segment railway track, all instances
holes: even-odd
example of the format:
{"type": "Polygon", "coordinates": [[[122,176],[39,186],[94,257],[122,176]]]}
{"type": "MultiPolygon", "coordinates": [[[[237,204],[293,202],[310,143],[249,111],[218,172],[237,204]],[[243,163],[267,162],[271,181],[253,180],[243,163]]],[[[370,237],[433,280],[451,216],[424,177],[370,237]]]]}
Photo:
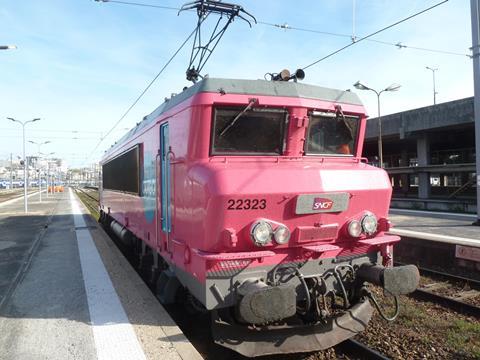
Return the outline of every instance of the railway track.
{"type": "MultiPolygon", "coordinates": [[[[24,192],[23,188],[19,188],[21,189],[8,190],[4,190],[0,191],[0,203],[19,198],[24,196],[24,192]]],[[[27,195],[31,195],[39,190],[29,189],[28,188],[27,195]]]]}
{"type": "MultiPolygon", "coordinates": [[[[462,293],[472,295],[476,291],[480,294],[480,281],[447,273],[424,268],[420,268],[422,277],[428,276],[428,283],[423,286],[410,295],[415,300],[437,304],[457,312],[480,319],[480,307],[476,305],[460,300],[462,297],[462,293]],[[458,284],[468,284],[467,291],[450,291],[452,294],[446,295],[438,292],[446,292],[449,283],[458,284]]],[[[169,306],[168,311],[191,341],[207,359],[215,359],[225,357],[233,359],[247,359],[240,355],[232,352],[225,353],[225,349],[215,345],[211,339],[205,338],[204,331],[200,331],[196,328],[201,322],[192,322],[190,317],[185,317],[179,314],[185,313],[183,309],[174,309],[169,306]]],[[[376,359],[383,360],[388,358],[365,344],[353,339],[351,339],[335,346],[335,355],[339,358],[352,359],[376,359]]],[[[91,212],[98,213],[98,190],[93,188],[87,188],[83,189],[75,189],[91,212]]],[[[289,355],[277,355],[275,356],[267,356],[264,360],[284,360],[289,360],[294,359],[289,355]]],[[[325,357],[321,351],[318,355],[318,359],[328,359],[336,357],[325,357]]],[[[295,359],[303,359],[302,354],[296,354],[295,359]]],[[[209,323],[207,320],[201,327],[208,327],[209,323]]],[[[310,353],[308,360],[312,358],[310,353]]]]}
{"type": "Polygon", "coordinates": [[[480,307],[475,305],[470,304],[465,302],[451,297],[438,294],[428,290],[422,289],[417,289],[416,291],[409,295],[414,298],[420,300],[433,302],[470,316],[477,317],[475,318],[480,319],[480,307]]]}
{"type": "Polygon", "coordinates": [[[98,206],[99,204],[98,189],[87,191],[86,191],[81,188],[74,188],[75,191],[84,204],[95,218],[95,220],[98,220],[99,216],[99,210],[98,206]]]}
{"type": "Polygon", "coordinates": [[[480,281],[429,269],[418,267],[422,276],[428,276],[429,278],[440,279],[440,282],[436,281],[425,284],[410,295],[409,296],[419,300],[433,302],[469,316],[480,318],[480,305],[480,281]],[[453,294],[446,295],[441,293],[452,293],[451,289],[457,284],[464,284],[459,291],[453,290],[453,294]],[[470,299],[476,299],[475,303],[466,302],[470,299]]]}
{"type": "Polygon", "coordinates": [[[388,360],[391,359],[373,349],[355,339],[349,339],[336,346],[340,351],[348,356],[353,356],[352,359],[358,359],[381,360],[388,360]]]}
{"type": "Polygon", "coordinates": [[[74,189],[78,192],[76,193],[80,192],[88,197],[92,200],[96,202],[98,206],[99,197],[98,194],[98,189],[96,188],[86,187],[83,189],[83,188],[76,188],[74,189]],[[87,189],[90,191],[85,191],[84,189],[87,189]],[[91,194],[93,193],[94,195],[91,194]]]}
{"type": "MultiPolygon", "coordinates": [[[[195,346],[200,348],[199,350],[206,359],[214,359],[221,358],[226,356],[230,359],[248,359],[241,355],[214,344],[212,338],[209,345],[204,342],[210,340],[205,338],[205,332],[190,328],[193,323],[198,326],[203,322],[191,322],[191,316],[184,317],[185,311],[178,306],[174,307],[167,305],[166,309],[192,343],[195,346]]],[[[351,360],[361,359],[384,360],[390,359],[380,353],[357,340],[349,339],[339,344],[334,347],[336,355],[341,356],[346,359],[351,360]]],[[[92,214],[98,219],[98,204],[99,200],[98,193],[98,188],[92,187],[86,187],[84,188],[75,188],[76,192],[82,201],[92,214]]],[[[274,355],[261,358],[265,360],[271,359],[274,360],[292,360],[292,354],[274,355]]],[[[303,359],[302,354],[296,354],[295,359],[303,359]]],[[[209,325],[209,320],[205,322],[205,327],[209,325]]],[[[322,357],[318,359],[328,359],[328,357],[322,357]]],[[[137,270],[140,276],[142,276],[141,272],[137,270]]],[[[306,356],[311,360],[310,354],[306,356]]],[[[200,326],[203,330],[204,326],[200,326]]],[[[107,230],[107,233],[112,236],[107,230]]],[[[330,359],[337,358],[336,356],[330,359]]]]}

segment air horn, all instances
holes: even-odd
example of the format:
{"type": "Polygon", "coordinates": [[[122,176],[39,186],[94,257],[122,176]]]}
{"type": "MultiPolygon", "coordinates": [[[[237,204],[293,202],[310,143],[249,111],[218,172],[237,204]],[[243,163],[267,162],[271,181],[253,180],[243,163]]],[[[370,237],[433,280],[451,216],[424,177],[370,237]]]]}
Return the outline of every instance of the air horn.
{"type": "Polygon", "coordinates": [[[271,80],[274,81],[288,81],[293,79],[295,83],[298,80],[303,80],[305,77],[305,72],[301,69],[297,69],[294,74],[291,74],[289,70],[285,69],[278,73],[272,76],[271,80]]]}

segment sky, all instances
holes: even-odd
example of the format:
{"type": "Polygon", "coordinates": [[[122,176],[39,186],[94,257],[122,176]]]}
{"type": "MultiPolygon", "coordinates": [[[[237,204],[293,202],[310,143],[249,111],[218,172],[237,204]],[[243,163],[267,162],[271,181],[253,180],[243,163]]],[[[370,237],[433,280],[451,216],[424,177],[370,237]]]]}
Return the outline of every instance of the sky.
{"type": "MultiPolygon", "coordinates": [[[[185,79],[191,48],[191,41],[183,48],[140,101],[109,136],[104,137],[197,25],[195,13],[145,7],[83,0],[0,0],[0,45],[16,45],[18,49],[0,51],[0,159],[22,156],[22,126],[5,119],[9,117],[25,121],[36,117],[42,120],[26,125],[26,141],[51,142],[40,147],[42,153],[53,153],[72,167],[88,166],[98,160],[103,152],[139,121],[163,102],[165,98],[191,84],[185,79]]],[[[432,72],[424,67],[436,68],[437,103],[473,96],[473,76],[472,61],[469,57],[471,44],[470,2],[466,0],[450,0],[436,8],[374,36],[373,40],[409,46],[403,48],[372,41],[363,41],[307,69],[304,83],[340,89],[351,89],[358,93],[370,116],[377,117],[377,98],[373,92],[356,90],[352,85],[358,80],[372,88],[381,90],[394,83],[402,85],[399,91],[381,94],[381,113],[388,114],[433,104],[433,85],[432,72]],[[460,55],[417,50],[409,47],[416,47],[456,53],[460,55]]],[[[237,19],[229,28],[205,67],[203,73],[213,77],[261,79],[265,73],[302,68],[351,42],[350,36],[362,37],[442,1],[440,0],[315,0],[235,0],[260,22],[250,28],[247,23],[237,19]],[[270,26],[266,23],[317,31],[301,31],[270,26]],[[317,32],[326,32],[345,36],[322,34],[317,32]]],[[[136,2],[175,7],[180,7],[186,0],[131,0],[136,2]]],[[[27,156],[38,153],[38,145],[27,143],[27,156]]],[[[213,14],[208,21],[217,21],[213,14]]]]}

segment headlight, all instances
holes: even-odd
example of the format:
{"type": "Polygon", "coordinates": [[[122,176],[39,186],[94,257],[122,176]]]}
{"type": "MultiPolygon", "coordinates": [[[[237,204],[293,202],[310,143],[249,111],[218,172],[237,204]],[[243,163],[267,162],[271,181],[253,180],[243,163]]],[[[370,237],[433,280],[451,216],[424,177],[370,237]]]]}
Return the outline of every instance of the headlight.
{"type": "Polygon", "coordinates": [[[273,230],[270,224],[264,220],[260,220],[252,225],[251,231],[251,235],[252,239],[257,246],[264,246],[271,242],[271,238],[272,236],[273,230]]]}
{"type": "Polygon", "coordinates": [[[361,223],[357,220],[352,220],[348,225],[348,232],[350,236],[355,237],[360,237],[360,236],[362,232],[362,227],[361,223]]]}
{"type": "Polygon", "coordinates": [[[290,232],[288,228],[285,226],[281,225],[275,230],[274,235],[275,241],[279,244],[287,244],[290,238],[290,232]]]}
{"type": "Polygon", "coordinates": [[[377,230],[378,224],[376,217],[372,214],[366,214],[362,219],[361,223],[363,230],[366,234],[370,235],[374,234],[377,230]]]}

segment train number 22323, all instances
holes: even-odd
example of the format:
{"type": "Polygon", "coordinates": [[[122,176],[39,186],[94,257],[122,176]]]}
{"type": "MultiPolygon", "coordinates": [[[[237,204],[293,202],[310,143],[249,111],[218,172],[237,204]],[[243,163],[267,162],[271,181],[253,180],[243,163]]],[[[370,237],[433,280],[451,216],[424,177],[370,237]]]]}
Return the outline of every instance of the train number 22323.
{"type": "Polygon", "coordinates": [[[227,210],[253,210],[262,209],[260,210],[266,209],[267,205],[267,203],[266,199],[241,199],[233,200],[235,199],[230,199],[226,202],[228,203],[227,210]]]}

